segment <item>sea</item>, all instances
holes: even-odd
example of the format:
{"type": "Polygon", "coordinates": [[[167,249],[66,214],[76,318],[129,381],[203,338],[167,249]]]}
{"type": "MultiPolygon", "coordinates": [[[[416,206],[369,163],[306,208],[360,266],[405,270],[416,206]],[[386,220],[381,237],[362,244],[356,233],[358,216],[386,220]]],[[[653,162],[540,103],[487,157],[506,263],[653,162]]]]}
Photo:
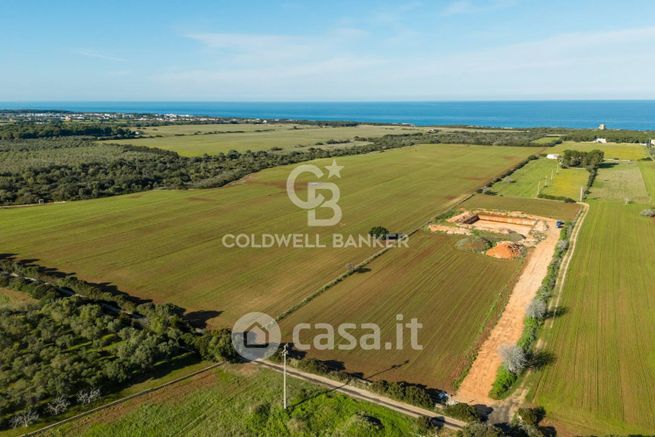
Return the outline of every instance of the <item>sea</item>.
{"type": "Polygon", "coordinates": [[[53,109],[86,112],[125,112],[249,118],[346,121],[389,123],[406,123],[424,126],[462,125],[513,128],[537,127],[594,128],[603,123],[610,129],[655,130],[655,100],[580,100],[550,101],[465,101],[377,102],[224,102],[134,101],[0,102],[0,109],[53,109]]]}

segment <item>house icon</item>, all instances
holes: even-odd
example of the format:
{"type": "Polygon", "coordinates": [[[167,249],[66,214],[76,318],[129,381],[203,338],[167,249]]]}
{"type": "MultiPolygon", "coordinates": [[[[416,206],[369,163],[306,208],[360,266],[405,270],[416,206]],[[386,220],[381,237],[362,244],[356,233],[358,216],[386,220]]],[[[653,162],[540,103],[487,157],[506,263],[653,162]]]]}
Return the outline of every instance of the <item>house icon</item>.
{"type": "Polygon", "coordinates": [[[270,346],[269,337],[269,331],[257,321],[256,321],[246,329],[246,330],[242,332],[243,338],[243,343],[246,348],[266,348],[270,346]]]}
{"type": "Polygon", "coordinates": [[[266,314],[257,312],[251,312],[239,318],[233,327],[231,336],[234,349],[245,359],[251,361],[265,359],[269,357],[275,353],[279,346],[282,338],[279,326],[275,319],[266,314]]]}

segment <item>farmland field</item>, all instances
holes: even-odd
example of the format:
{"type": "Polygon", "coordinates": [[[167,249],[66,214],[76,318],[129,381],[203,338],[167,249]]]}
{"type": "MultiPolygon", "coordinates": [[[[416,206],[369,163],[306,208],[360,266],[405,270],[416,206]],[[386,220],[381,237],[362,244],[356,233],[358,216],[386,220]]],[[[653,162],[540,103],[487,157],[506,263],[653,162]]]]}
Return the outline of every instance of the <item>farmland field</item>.
{"type": "Polygon", "coordinates": [[[577,142],[567,141],[556,146],[549,150],[549,153],[562,153],[566,150],[577,150],[587,152],[596,149],[605,152],[605,159],[634,160],[638,160],[648,156],[646,149],[643,145],[632,143],[615,143],[601,144],[590,142],[577,142]]]}
{"type": "Polygon", "coordinates": [[[634,202],[639,203],[649,203],[649,197],[639,165],[635,162],[623,162],[619,163],[606,163],[599,168],[597,176],[591,189],[589,197],[593,199],[615,200],[622,201],[629,199],[634,202]]]}
{"type": "MultiPolygon", "coordinates": [[[[411,349],[407,332],[403,350],[387,350],[369,351],[358,348],[352,351],[318,351],[313,349],[308,356],[325,360],[343,361],[347,371],[362,372],[366,378],[414,382],[446,390],[453,390],[455,381],[464,371],[487,330],[491,328],[503,307],[522,265],[521,260],[502,260],[455,249],[455,243],[462,237],[430,234],[421,231],[410,237],[409,248],[396,248],[376,259],[366,267],[368,271],[355,274],[318,297],[283,321],[281,325],[290,341],[290,331],[297,323],[322,322],[337,326],[342,323],[376,323],[381,327],[383,341],[395,341],[396,314],[403,314],[405,323],[415,318],[424,325],[418,336],[418,343],[424,347],[421,351],[411,349]]],[[[308,329],[305,333],[317,334],[308,329]]]]}
{"type": "Polygon", "coordinates": [[[469,199],[462,204],[463,208],[471,209],[480,208],[492,210],[509,211],[519,211],[531,214],[563,220],[573,220],[580,209],[580,205],[551,200],[496,196],[478,194],[469,199]]]}
{"type": "Polygon", "coordinates": [[[529,396],[534,402],[545,407],[549,417],[555,421],[559,430],[579,434],[652,434],[655,429],[655,349],[655,329],[653,288],[655,272],[647,260],[652,257],[655,240],[655,227],[652,220],[638,215],[643,205],[624,205],[620,202],[602,201],[590,201],[591,207],[581,232],[561,296],[560,306],[567,310],[563,315],[554,320],[552,329],[544,329],[545,350],[554,353],[554,362],[531,376],[532,390],[529,396]]]}
{"type": "Polygon", "coordinates": [[[642,161],[638,163],[642,176],[645,185],[652,202],[653,199],[655,199],[655,161],[642,161]]]}
{"type": "Polygon", "coordinates": [[[277,125],[270,127],[263,125],[204,125],[188,126],[166,126],[146,129],[146,133],[163,135],[162,137],[120,140],[111,140],[111,143],[140,145],[174,151],[183,156],[199,156],[205,154],[217,154],[221,152],[227,153],[231,149],[242,152],[246,150],[268,150],[274,147],[279,147],[285,149],[293,149],[297,146],[315,146],[319,143],[325,144],[328,140],[347,141],[353,142],[355,137],[365,138],[393,134],[403,134],[420,132],[425,129],[396,126],[381,126],[361,125],[354,127],[325,127],[307,126],[277,125]],[[210,132],[222,129],[226,133],[192,135],[195,128],[201,131],[210,132]]]}
{"type": "MultiPolygon", "coordinates": [[[[346,263],[360,261],[375,250],[367,248],[328,249],[260,248],[226,248],[221,241],[226,234],[307,233],[314,237],[317,228],[307,228],[307,213],[293,205],[287,197],[285,181],[292,167],[279,167],[258,173],[230,186],[213,190],[156,191],[116,197],[31,208],[0,209],[1,222],[0,245],[4,253],[16,253],[20,258],[36,259],[40,264],[77,275],[84,280],[113,284],[122,291],[144,298],[177,304],[205,319],[214,319],[212,326],[228,326],[247,311],[258,310],[274,315],[281,313],[342,272],[346,263]]],[[[366,155],[339,158],[338,163],[344,167],[339,183],[343,218],[338,226],[322,233],[366,234],[372,226],[382,225],[394,231],[408,231],[420,225],[463,195],[487,183],[490,179],[530,155],[531,148],[445,145],[426,145],[366,155]]],[[[331,160],[320,160],[314,162],[325,167],[331,160]]]]}
{"type": "Polygon", "coordinates": [[[417,432],[416,423],[413,419],[382,407],[353,399],[295,379],[288,379],[290,409],[286,413],[282,408],[280,396],[282,376],[272,371],[255,368],[251,365],[237,367],[222,367],[153,393],[88,416],[55,429],[50,435],[108,436],[124,436],[149,435],[166,436],[189,435],[250,435],[261,434],[264,429],[270,435],[411,435],[417,432]],[[377,427],[370,426],[365,417],[381,425],[377,427]]]}
{"type": "Polygon", "coordinates": [[[578,200],[581,187],[586,186],[589,174],[586,170],[577,168],[559,169],[557,161],[542,158],[533,160],[510,176],[511,181],[502,179],[491,188],[501,196],[536,197],[538,192],[548,195],[566,197],[578,200]]]}

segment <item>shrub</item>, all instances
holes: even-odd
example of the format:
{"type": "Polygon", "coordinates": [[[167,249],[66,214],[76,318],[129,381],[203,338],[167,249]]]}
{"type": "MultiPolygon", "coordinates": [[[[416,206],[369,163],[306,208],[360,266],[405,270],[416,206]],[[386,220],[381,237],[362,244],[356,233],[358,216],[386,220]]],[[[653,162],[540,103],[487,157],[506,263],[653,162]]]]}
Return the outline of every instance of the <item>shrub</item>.
{"type": "Polygon", "coordinates": [[[642,211],[641,211],[640,215],[642,216],[649,217],[655,217],[655,210],[653,209],[646,209],[642,211]]]}
{"type": "Polygon", "coordinates": [[[544,409],[540,407],[534,408],[530,408],[522,407],[517,410],[515,418],[521,424],[533,426],[538,426],[539,422],[544,418],[545,413],[544,409]]]}
{"type": "Polygon", "coordinates": [[[497,428],[491,425],[479,423],[475,423],[468,426],[462,430],[458,431],[457,435],[463,437],[503,437],[503,433],[497,428]]]}
{"type": "Polygon", "coordinates": [[[500,399],[507,395],[510,389],[517,380],[519,378],[515,374],[509,371],[505,366],[501,366],[499,369],[490,394],[492,398],[496,399],[500,399]]]}
{"type": "Polygon", "coordinates": [[[444,415],[452,417],[467,422],[476,422],[481,419],[480,415],[476,409],[472,406],[466,403],[458,403],[454,404],[448,405],[442,409],[444,414],[444,415]]]}

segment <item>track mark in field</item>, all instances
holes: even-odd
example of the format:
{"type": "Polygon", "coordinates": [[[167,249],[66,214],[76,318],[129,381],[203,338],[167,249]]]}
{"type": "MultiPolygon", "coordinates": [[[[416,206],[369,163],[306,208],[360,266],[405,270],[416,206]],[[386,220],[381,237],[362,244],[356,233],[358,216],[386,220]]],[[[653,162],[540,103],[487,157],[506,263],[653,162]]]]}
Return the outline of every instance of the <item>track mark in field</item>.
{"type": "Polygon", "coordinates": [[[502,362],[500,354],[500,350],[503,346],[516,344],[520,338],[523,331],[526,308],[536,295],[546,274],[553,257],[560,233],[555,224],[555,220],[543,219],[548,225],[545,239],[537,245],[529,256],[504,310],[498,322],[482,345],[474,362],[455,396],[458,401],[474,404],[492,405],[496,402],[489,397],[498,369],[502,362]]]}

